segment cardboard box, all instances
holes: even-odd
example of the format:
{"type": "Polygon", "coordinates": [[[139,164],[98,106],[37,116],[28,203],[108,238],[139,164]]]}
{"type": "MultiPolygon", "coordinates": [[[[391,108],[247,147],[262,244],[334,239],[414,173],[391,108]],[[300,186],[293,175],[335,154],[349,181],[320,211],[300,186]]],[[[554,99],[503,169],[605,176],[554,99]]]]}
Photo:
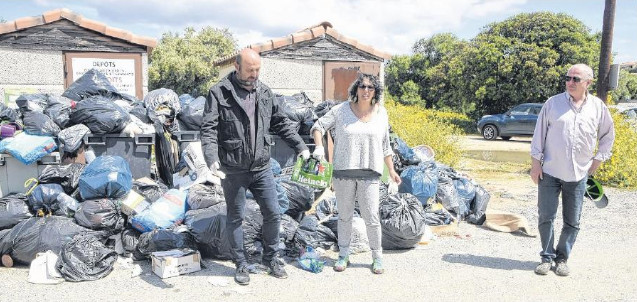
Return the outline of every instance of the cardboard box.
{"type": "Polygon", "coordinates": [[[132,189],[125,197],[121,199],[121,212],[128,216],[133,216],[140,213],[149,207],[150,203],[144,197],[132,189]]]}
{"type": "Polygon", "coordinates": [[[201,270],[200,259],[201,257],[199,252],[191,249],[177,249],[168,251],[154,252],[151,255],[153,272],[161,278],[167,278],[198,271],[201,270]]]}

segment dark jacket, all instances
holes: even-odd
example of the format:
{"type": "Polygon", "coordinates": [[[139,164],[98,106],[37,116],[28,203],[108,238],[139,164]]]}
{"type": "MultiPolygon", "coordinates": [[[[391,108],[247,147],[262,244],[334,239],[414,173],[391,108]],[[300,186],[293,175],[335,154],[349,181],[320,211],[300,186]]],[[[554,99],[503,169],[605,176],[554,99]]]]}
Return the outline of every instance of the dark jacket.
{"type": "Polygon", "coordinates": [[[249,138],[250,126],[248,117],[245,111],[238,102],[239,99],[230,78],[237,72],[235,71],[224,78],[209,90],[205,106],[201,131],[201,140],[204,156],[208,167],[218,160],[221,165],[221,170],[225,173],[230,174],[251,171],[260,171],[269,167],[270,149],[274,142],[269,132],[276,133],[292,148],[298,153],[304,150],[308,149],[288,118],[281,109],[278,101],[269,87],[259,81],[256,82],[257,92],[257,99],[256,110],[257,114],[256,131],[256,146],[252,146],[249,138]]]}

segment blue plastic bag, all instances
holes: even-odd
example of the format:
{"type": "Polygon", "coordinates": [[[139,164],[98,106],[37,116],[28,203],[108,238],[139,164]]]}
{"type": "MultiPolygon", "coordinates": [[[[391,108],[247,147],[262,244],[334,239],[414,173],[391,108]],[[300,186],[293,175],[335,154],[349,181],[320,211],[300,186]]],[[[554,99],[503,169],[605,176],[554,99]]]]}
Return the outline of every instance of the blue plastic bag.
{"type": "Polygon", "coordinates": [[[416,197],[424,206],[429,199],[435,197],[438,187],[438,171],[436,165],[432,161],[427,163],[423,163],[417,166],[410,166],[401,173],[401,178],[402,182],[399,186],[399,193],[410,193],[416,197]]]}
{"type": "Polygon", "coordinates": [[[53,138],[48,136],[44,136],[30,135],[24,132],[13,137],[7,138],[0,141],[0,153],[6,152],[10,154],[15,158],[26,165],[30,165],[58,148],[53,138]]]}
{"type": "Polygon", "coordinates": [[[179,221],[183,220],[185,216],[187,203],[186,204],[187,193],[176,189],[172,189],[168,191],[148,208],[141,213],[136,215],[132,219],[132,226],[143,233],[151,231],[156,228],[167,228],[179,221]]]}
{"type": "Polygon", "coordinates": [[[320,273],[323,269],[327,261],[321,261],[318,254],[311,246],[307,246],[305,250],[297,260],[302,269],[315,273],[320,273]]]}
{"type": "Polygon", "coordinates": [[[83,200],[106,198],[116,199],[124,196],[129,193],[132,187],[132,174],[128,162],[120,156],[112,156],[104,155],[96,158],[85,168],[80,177],[79,186],[81,196],[83,200]]]}

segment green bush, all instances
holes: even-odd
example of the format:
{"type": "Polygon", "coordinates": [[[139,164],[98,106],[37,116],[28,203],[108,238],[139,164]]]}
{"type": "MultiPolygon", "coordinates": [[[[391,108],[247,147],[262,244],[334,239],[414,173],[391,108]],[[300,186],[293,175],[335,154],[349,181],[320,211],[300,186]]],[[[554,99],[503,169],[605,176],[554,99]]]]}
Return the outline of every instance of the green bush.
{"type": "Polygon", "coordinates": [[[424,144],[430,146],[435,152],[435,160],[451,166],[455,166],[462,156],[462,150],[459,144],[458,136],[462,135],[462,131],[455,125],[450,122],[456,114],[446,113],[438,113],[433,110],[425,110],[418,106],[406,106],[386,97],[385,106],[389,115],[389,121],[393,131],[411,147],[424,144]]]}
{"type": "Polygon", "coordinates": [[[593,176],[604,184],[620,187],[629,188],[637,188],[637,128],[629,122],[622,114],[612,111],[616,136],[612,151],[612,155],[610,159],[602,164],[599,170],[593,176]]]}

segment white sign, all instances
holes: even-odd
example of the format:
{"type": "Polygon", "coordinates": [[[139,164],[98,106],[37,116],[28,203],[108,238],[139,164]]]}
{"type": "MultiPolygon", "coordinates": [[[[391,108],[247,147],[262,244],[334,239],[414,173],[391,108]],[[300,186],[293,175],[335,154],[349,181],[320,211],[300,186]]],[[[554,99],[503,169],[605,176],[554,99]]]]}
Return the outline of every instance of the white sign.
{"type": "Polygon", "coordinates": [[[116,59],[94,58],[72,58],[73,81],[75,81],[83,75],[88,70],[95,68],[106,76],[110,82],[119,92],[131,95],[136,97],[136,88],[135,59],[116,59]]]}

